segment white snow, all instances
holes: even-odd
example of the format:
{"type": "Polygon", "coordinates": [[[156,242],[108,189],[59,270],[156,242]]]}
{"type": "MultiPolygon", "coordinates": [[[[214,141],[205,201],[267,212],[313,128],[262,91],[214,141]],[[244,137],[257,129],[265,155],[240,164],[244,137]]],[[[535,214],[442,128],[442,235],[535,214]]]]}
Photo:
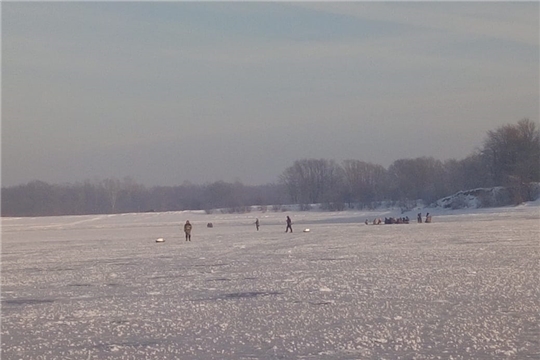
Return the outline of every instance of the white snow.
{"type": "Polygon", "coordinates": [[[324,212],[254,212],[246,214],[206,214],[202,212],[176,212],[90,216],[2,219],[2,302],[1,357],[8,359],[410,359],[453,359],[536,358],[539,353],[540,290],[539,263],[540,202],[514,207],[454,211],[440,208],[414,209],[402,215],[399,210],[324,212]],[[411,217],[411,224],[364,225],[365,219],[407,216],[411,217]],[[429,211],[433,216],[432,224],[417,224],[415,213],[429,211]],[[187,219],[194,225],[191,242],[185,242],[182,227],[187,219]],[[294,233],[285,233],[285,215],[292,217],[294,233]],[[253,224],[255,217],[260,219],[260,231],[253,224]],[[156,245],[160,238],[168,240],[156,245]]]}

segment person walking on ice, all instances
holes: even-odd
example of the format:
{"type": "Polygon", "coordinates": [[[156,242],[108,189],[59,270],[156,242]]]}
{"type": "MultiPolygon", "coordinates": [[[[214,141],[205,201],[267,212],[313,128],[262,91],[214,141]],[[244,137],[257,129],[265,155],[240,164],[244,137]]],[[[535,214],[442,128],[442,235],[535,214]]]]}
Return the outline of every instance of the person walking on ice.
{"type": "Polygon", "coordinates": [[[291,234],[293,232],[292,225],[292,221],[288,215],[286,218],[287,227],[286,228],[286,233],[290,230],[291,234]]]}
{"type": "Polygon", "coordinates": [[[257,232],[258,230],[259,232],[259,227],[260,225],[258,217],[255,222],[257,232]]]}
{"type": "Polygon", "coordinates": [[[192,226],[188,219],[184,226],[185,238],[186,240],[184,241],[191,241],[191,234],[192,226]]]}

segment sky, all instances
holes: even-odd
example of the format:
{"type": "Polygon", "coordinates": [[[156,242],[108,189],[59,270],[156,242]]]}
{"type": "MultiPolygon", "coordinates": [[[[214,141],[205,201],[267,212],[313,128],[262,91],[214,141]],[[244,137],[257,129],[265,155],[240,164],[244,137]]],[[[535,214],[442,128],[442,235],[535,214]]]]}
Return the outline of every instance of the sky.
{"type": "Polygon", "coordinates": [[[221,180],[256,185],[279,181],[279,175],[297,159],[314,158],[367,161],[387,167],[398,159],[430,156],[441,160],[462,159],[480,148],[487,132],[527,117],[538,124],[540,89],[539,2],[6,2],[2,2],[2,65],[1,174],[2,186],[12,186],[38,180],[54,183],[73,183],[86,180],[129,177],[144,185],[177,185],[187,182],[203,184],[221,180]]]}

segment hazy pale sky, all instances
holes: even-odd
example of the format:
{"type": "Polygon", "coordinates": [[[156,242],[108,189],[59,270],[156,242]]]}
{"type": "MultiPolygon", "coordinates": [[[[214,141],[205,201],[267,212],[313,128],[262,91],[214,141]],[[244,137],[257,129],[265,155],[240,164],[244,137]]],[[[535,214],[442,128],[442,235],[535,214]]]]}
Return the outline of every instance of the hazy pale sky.
{"type": "Polygon", "coordinates": [[[145,185],[173,185],[188,181],[200,184],[219,180],[258,184],[273,182],[295,160],[304,158],[355,159],[388,166],[397,159],[431,156],[441,160],[462,159],[480,147],[487,131],[526,117],[538,123],[540,90],[539,2],[272,2],[268,3],[248,2],[2,2],[2,164],[2,186],[10,186],[36,180],[58,183],[128,176],[145,185]]]}

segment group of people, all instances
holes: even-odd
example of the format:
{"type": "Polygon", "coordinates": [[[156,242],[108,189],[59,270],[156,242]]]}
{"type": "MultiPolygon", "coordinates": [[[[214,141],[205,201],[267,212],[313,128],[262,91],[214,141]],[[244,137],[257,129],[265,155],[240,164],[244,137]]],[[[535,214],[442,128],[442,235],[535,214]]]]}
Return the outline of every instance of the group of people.
{"type": "MultiPolygon", "coordinates": [[[[288,216],[286,216],[286,234],[290,229],[291,234],[293,232],[292,225],[292,221],[290,217],[288,216]]],[[[258,217],[255,222],[257,232],[258,230],[259,232],[260,223],[258,217]]]]}
{"type": "MultiPolygon", "coordinates": [[[[409,224],[410,220],[408,216],[404,216],[406,217],[402,217],[396,218],[392,217],[386,218],[385,216],[384,222],[379,218],[375,218],[372,223],[373,225],[388,224],[409,224]]],[[[428,213],[427,212],[424,223],[431,223],[432,216],[428,213]]],[[[422,214],[418,213],[417,217],[417,221],[418,223],[422,223],[422,214]]],[[[365,221],[365,225],[369,225],[369,222],[367,218],[365,221]]]]}
{"type": "MultiPolygon", "coordinates": [[[[431,223],[432,216],[431,216],[429,212],[427,214],[426,212],[425,223],[431,223]]],[[[417,221],[418,223],[422,223],[422,214],[420,213],[418,213],[417,217],[417,221]]]]}
{"type": "MultiPolygon", "coordinates": [[[[409,216],[404,217],[394,218],[393,217],[387,218],[385,216],[384,224],[410,224],[409,216]]],[[[191,241],[191,236],[192,226],[188,219],[184,225],[185,241],[191,241]]],[[[290,229],[291,234],[293,232],[292,225],[292,221],[290,217],[286,215],[286,234],[290,229]]],[[[383,223],[383,221],[379,218],[375,218],[372,223],[374,225],[379,225],[383,223]]],[[[425,219],[425,223],[431,223],[432,216],[427,212],[425,219]]],[[[422,214],[418,212],[417,219],[417,223],[422,223],[422,214]]],[[[256,230],[259,231],[260,225],[258,217],[255,222],[256,230]]],[[[369,223],[367,218],[364,224],[368,225],[369,223]]],[[[207,227],[212,227],[211,225],[207,227]]]]}
{"type": "MultiPolygon", "coordinates": [[[[384,222],[384,224],[409,224],[409,220],[408,216],[404,217],[396,218],[392,217],[388,218],[385,217],[384,222]]],[[[373,220],[372,224],[374,225],[378,225],[383,224],[383,220],[379,218],[377,218],[373,220]]],[[[367,226],[369,223],[367,219],[366,218],[365,223],[367,226]]]]}
{"type": "Polygon", "coordinates": [[[409,218],[408,216],[404,216],[406,217],[392,218],[394,217],[386,218],[385,219],[384,223],[387,224],[409,224],[410,222],[409,218]]]}
{"type": "MultiPolygon", "coordinates": [[[[188,219],[184,225],[185,241],[191,241],[191,237],[192,225],[188,219]]],[[[286,218],[286,234],[290,229],[291,234],[293,232],[292,225],[292,221],[291,219],[288,215],[286,218]]],[[[259,219],[257,218],[255,222],[256,230],[259,231],[260,225],[259,219]]],[[[212,226],[210,222],[209,224],[208,222],[207,227],[213,227],[213,224],[212,226]]]]}

